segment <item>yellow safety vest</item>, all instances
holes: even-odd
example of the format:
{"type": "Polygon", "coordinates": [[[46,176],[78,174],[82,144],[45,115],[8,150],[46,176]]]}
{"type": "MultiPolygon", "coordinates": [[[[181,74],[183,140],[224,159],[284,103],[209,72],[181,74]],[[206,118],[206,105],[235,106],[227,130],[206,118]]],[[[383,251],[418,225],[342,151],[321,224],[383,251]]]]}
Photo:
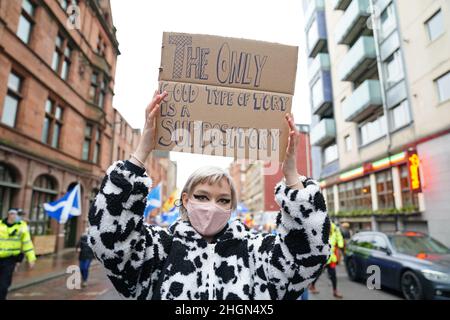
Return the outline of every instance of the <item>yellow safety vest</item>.
{"type": "Polygon", "coordinates": [[[0,258],[6,258],[14,256],[18,256],[22,251],[29,262],[34,262],[36,258],[31,238],[27,224],[23,221],[17,222],[10,226],[6,225],[6,220],[0,220],[0,258]]]}
{"type": "Polygon", "coordinates": [[[336,249],[339,248],[341,249],[344,248],[344,240],[342,234],[337,226],[333,223],[332,222],[331,227],[329,239],[329,243],[331,248],[331,254],[327,262],[327,264],[333,263],[337,263],[338,259],[336,253],[336,249]]]}

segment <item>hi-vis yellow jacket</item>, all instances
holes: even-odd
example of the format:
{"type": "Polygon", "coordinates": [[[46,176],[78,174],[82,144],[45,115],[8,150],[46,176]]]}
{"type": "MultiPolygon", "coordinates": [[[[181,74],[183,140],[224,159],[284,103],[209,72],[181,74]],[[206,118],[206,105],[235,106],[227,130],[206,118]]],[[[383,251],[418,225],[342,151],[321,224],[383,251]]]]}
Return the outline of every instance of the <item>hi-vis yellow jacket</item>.
{"type": "Polygon", "coordinates": [[[333,223],[331,223],[331,228],[330,232],[329,241],[331,248],[331,254],[327,262],[327,264],[333,263],[337,263],[338,261],[338,255],[337,250],[339,249],[343,249],[344,247],[344,240],[342,234],[337,226],[333,223]]]}
{"type": "Polygon", "coordinates": [[[14,223],[11,227],[6,224],[6,219],[0,221],[0,258],[5,258],[13,256],[18,256],[22,251],[29,262],[34,262],[36,258],[28,227],[26,222],[22,221],[14,223]]]}

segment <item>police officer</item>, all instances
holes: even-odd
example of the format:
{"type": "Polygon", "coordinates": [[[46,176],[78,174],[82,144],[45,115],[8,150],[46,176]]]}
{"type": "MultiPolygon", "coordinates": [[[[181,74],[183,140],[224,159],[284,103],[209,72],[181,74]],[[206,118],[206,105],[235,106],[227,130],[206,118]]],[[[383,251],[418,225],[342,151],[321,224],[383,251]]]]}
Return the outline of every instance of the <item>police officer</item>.
{"type": "Polygon", "coordinates": [[[13,273],[16,267],[16,263],[20,262],[22,254],[27,258],[30,268],[33,268],[36,258],[33,245],[31,241],[31,237],[26,222],[21,220],[18,209],[10,209],[8,212],[7,218],[0,220],[0,300],[6,300],[8,289],[11,284],[13,273]]]}

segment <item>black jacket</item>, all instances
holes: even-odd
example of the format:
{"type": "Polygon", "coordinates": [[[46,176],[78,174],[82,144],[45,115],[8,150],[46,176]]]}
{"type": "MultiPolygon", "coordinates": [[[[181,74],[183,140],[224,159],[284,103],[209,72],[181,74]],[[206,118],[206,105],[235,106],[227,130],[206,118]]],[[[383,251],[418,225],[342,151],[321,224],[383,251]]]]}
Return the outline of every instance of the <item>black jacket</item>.
{"type": "Polygon", "coordinates": [[[91,260],[95,257],[93,252],[88,243],[88,236],[86,235],[82,235],[76,247],[81,249],[79,256],[79,260],[91,260]]]}

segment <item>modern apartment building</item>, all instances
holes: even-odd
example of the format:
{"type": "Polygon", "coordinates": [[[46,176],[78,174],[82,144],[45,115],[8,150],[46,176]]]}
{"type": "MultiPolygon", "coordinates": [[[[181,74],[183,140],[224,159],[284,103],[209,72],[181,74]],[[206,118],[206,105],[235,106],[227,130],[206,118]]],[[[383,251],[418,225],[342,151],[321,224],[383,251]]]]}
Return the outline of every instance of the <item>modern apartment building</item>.
{"type": "Polygon", "coordinates": [[[311,143],[321,151],[312,152],[314,172],[321,181],[327,200],[329,210],[337,219],[351,222],[355,229],[374,229],[389,231],[408,229],[426,232],[450,246],[450,216],[448,195],[450,188],[450,2],[442,0],[311,0],[304,2],[311,88],[312,115],[311,143]]]}

